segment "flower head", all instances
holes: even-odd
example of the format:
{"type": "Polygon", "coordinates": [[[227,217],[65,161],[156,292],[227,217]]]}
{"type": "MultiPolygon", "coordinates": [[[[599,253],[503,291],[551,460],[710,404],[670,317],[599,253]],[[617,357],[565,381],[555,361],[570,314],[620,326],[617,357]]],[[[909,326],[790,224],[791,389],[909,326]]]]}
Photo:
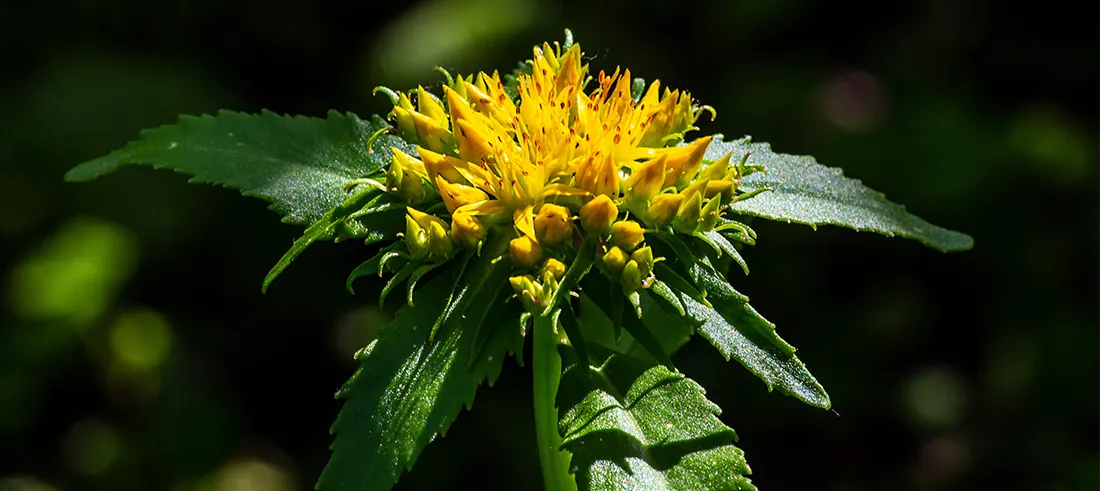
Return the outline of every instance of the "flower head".
{"type": "MultiPolygon", "coordinates": [[[[590,76],[579,45],[563,46],[544,44],[535,48],[526,68],[508,87],[498,73],[448,77],[440,98],[418,86],[414,101],[407,94],[379,88],[393,100],[398,133],[418,145],[419,160],[395,150],[389,186],[413,206],[428,206],[436,193],[450,217],[450,229],[437,225],[435,235],[446,229],[454,244],[466,248],[476,247],[501,224],[510,224],[512,263],[532,270],[542,263],[543,247],[573,247],[575,233],[600,237],[618,249],[611,257],[634,250],[644,239],[644,225],[654,228],[672,226],[686,234],[715,224],[723,204],[729,202],[735,188],[727,158],[704,168],[704,154],[712,139],[706,137],[681,145],[703,110],[686,92],[664,88],[655,80],[638,100],[631,96],[631,71],[618,69],[590,76]],[[581,228],[572,225],[573,216],[579,216],[581,228]],[[704,198],[723,197],[713,205],[704,198]]],[[[425,251],[430,242],[437,249],[443,244],[426,225],[409,243],[425,251]]]]}

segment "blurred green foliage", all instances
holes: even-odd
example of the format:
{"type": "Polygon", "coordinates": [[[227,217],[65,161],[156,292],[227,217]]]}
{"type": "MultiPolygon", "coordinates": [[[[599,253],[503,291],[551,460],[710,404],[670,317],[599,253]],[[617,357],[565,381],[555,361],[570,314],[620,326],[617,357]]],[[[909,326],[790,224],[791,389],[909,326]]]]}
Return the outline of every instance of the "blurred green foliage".
{"type": "MultiPolygon", "coordinates": [[[[344,274],[372,252],[353,242],[311,249],[265,297],[258,292],[261,277],[297,235],[257,200],[241,199],[231,191],[187,185],[181,176],[135,169],[86,185],[63,184],[64,170],[134,139],[140,129],[173,122],[178,113],[212,113],[220,108],[320,115],[331,108],[367,114],[386,111],[386,100],[370,96],[370,87],[440,83],[430,68],[510,70],[534,45],[571,27],[597,68],[629,67],[636,75],[686,89],[720,114],[702,130],[770,142],[779,152],[814,155],[824,165],[837,166],[932,222],[971,233],[979,246],[968,254],[942,255],[906,242],[835,229],[759,224],[760,245],[745,252],[754,274],[733,280],[792,343],[832,396],[839,418],[772,393],[696,339],[675,356],[677,365],[703,386],[740,437],[761,489],[1097,489],[1100,464],[1098,410],[1098,155],[1096,5],[959,2],[641,1],[632,3],[440,0],[404,5],[317,5],[306,2],[112,2],[57,5],[26,2],[0,5],[0,227],[4,307],[0,314],[0,490],[308,490],[328,457],[328,428],[340,404],[331,397],[355,366],[350,357],[391,315],[371,304],[379,288],[363,282],[357,297],[343,291],[344,274]]],[[[527,372],[508,362],[502,376],[397,485],[403,489],[516,489],[538,484],[527,372]]]]}

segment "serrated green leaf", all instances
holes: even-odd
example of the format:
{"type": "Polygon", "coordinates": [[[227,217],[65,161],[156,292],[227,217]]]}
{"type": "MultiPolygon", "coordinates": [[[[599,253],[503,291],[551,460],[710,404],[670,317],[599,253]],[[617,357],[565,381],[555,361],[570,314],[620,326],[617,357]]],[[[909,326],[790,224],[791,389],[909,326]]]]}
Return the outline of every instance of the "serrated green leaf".
{"type": "Polygon", "coordinates": [[[473,350],[477,333],[474,329],[441,329],[433,340],[428,340],[433,324],[441,313],[463,270],[462,264],[453,264],[416,292],[419,308],[402,308],[394,320],[382,330],[377,340],[359,357],[362,365],[337,395],[347,400],[333,427],[336,437],[332,447],[332,456],[317,485],[317,489],[332,491],[383,490],[390,488],[406,468],[410,468],[425,446],[440,434],[444,434],[463,406],[470,408],[479,383],[487,379],[491,382],[499,375],[505,352],[517,350],[516,334],[509,332],[508,326],[518,328],[518,323],[495,319],[498,326],[472,367],[465,363],[473,350]]]}
{"type": "Polygon", "coordinates": [[[858,180],[844,177],[840,169],[826,167],[819,164],[811,157],[774,153],[767,143],[751,143],[748,138],[728,142],[715,139],[706,151],[706,158],[715,160],[732,151],[731,161],[739,161],[747,153],[751,153],[749,163],[763,164],[765,171],[751,174],[743,179],[740,189],[746,192],[755,192],[772,189],[749,199],[732,203],[729,208],[731,212],[774,220],[805,224],[815,227],[819,225],[835,225],[892,236],[898,236],[917,240],[930,247],[945,252],[968,250],[974,245],[970,236],[933,225],[909,213],[904,206],[888,201],[884,195],[865,186],[858,180]]]}
{"type": "Polygon", "coordinates": [[[219,184],[271,202],[271,209],[284,216],[283,222],[309,226],[345,199],[343,187],[347,182],[378,171],[390,163],[392,146],[412,152],[408,144],[395,136],[384,135],[373,142],[373,151],[368,151],[367,144],[372,134],[388,125],[378,117],[366,123],[351,113],[341,114],[331,110],[326,119],[297,116],[283,116],[267,111],[254,115],[222,110],[217,116],[181,116],[176,124],[142,131],[141,138],[105,156],[80,164],[65,175],[68,181],[85,181],[107,174],[127,165],[149,165],[155,168],[167,168],[193,176],[189,182],[219,184]]]}
{"type": "MultiPolygon", "coordinates": [[[[305,230],[300,238],[295,241],[292,246],[277,262],[264,278],[260,291],[265,292],[273,281],[303,252],[315,242],[323,240],[342,239],[352,236],[368,236],[367,243],[396,237],[401,228],[392,216],[394,202],[391,196],[376,189],[368,189],[350,196],[338,206],[330,210],[305,230]],[[359,215],[353,226],[349,225],[352,215],[359,215]]],[[[400,211],[404,214],[404,205],[400,205],[400,211]]]]}
{"type": "MultiPolygon", "coordinates": [[[[622,326],[634,313],[623,314],[626,303],[620,287],[612,283],[601,274],[589,274],[582,283],[582,329],[589,344],[595,343],[612,350],[637,357],[656,360],[647,348],[628,331],[625,335],[621,333],[622,326]]],[[[639,295],[638,302],[644,314],[641,318],[641,322],[656,340],[662,352],[669,355],[673,354],[689,340],[693,330],[690,319],[663,310],[650,295],[639,295]]]]}
{"type": "Polygon", "coordinates": [[[737,249],[722,235],[718,231],[712,231],[696,233],[695,236],[715,250],[718,254],[727,256],[740,266],[745,274],[749,275],[749,269],[747,264],[737,249]]]}
{"type": "Polygon", "coordinates": [[[571,470],[576,475],[579,490],[625,489],[638,490],[755,490],[747,476],[750,472],[742,451],[733,445],[737,435],[719,420],[720,409],[705,398],[703,388],[693,381],[656,363],[599,350],[598,355],[604,357],[601,365],[591,367],[591,377],[576,363],[569,367],[563,376],[557,401],[561,411],[559,430],[563,437],[562,447],[572,453],[571,470]]]}
{"type": "MultiPolygon", "coordinates": [[[[690,261],[691,278],[697,287],[706,292],[706,298],[713,307],[708,307],[686,292],[677,292],[689,318],[696,322],[696,330],[715,346],[726,359],[734,359],[765,382],[769,390],[775,388],[812,406],[828,409],[831,405],[828,394],[794,354],[795,349],[775,333],[775,326],[764,318],[748,304],[748,298],[735,290],[708,262],[705,257],[696,257],[679,238],[665,234],[657,236],[677,252],[677,260],[681,262],[690,261]]],[[[678,282],[669,268],[654,268],[657,278],[667,282],[678,282]]]]}

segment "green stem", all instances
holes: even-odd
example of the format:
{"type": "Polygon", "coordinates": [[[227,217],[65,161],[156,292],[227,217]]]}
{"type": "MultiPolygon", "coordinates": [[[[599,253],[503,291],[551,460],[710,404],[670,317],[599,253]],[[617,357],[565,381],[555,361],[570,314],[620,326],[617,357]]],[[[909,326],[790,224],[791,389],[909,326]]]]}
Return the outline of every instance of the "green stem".
{"type": "Polygon", "coordinates": [[[535,318],[532,368],[534,375],[534,410],[538,453],[546,491],[572,491],[577,489],[574,478],[569,472],[570,453],[558,449],[562,440],[558,430],[558,413],[555,399],[562,371],[561,360],[557,348],[560,338],[555,332],[554,320],[556,316],[539,316],[535,318]]]}

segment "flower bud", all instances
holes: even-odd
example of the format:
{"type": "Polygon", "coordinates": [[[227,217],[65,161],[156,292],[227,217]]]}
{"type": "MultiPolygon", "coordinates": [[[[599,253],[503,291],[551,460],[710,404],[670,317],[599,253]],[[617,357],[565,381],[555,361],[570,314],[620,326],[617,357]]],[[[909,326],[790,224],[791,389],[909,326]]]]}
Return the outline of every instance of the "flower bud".
{"type": "Polygon", "coordinates": [[[540,271],[539,277],[543,277],[548,274],[558,281],[565,275],[567,268],[564,263],[554,258],[548,258],[544,263],[540,271]]]}
{"type": "Polygon", "coordinates": [[[571,238],[573,234],[573,228],[571,223],[569,210],[563,206],[547,203],[542,205],[537,215],[534,219],[534,230],[539,241],[547,245],[554,245],[562,243],[571,238]]]}
{"type": "Polygon", "coordinates": [[[709,198],[716,197],[720,197],[723,201],[727,202],[731,200],[736,189],[737,183],[729,180],[708,180],[706,186],[705,193],[705,197],[709,198]]]}
{"type": "Polygon", "coordinates": [[[387,188],[396,193],[407,202],[415,205],[422,201],[425,195],[423,178],[427,176],[423,163],[406,154],[395,147],[392,147],[392,161],[387,176],[387,188]]]}
{"type": "Polygon", "coordinates": [[[541,300],[544,295],[542,286],[530,275],[523,275],[510,277],[509,281],[516,295],[520,298],[522,303],[529,311],[533,312],[541,310],[540,305],[541,300]]]}
{"type": "Polygon", "coordinates": [[[638,266],[642,277],[648,277],[652,271],[654,262],[654,256],[651,248],[647,246],[635,250],[630,257],[632,263],[636,263],[638,266]]]}
{"type": "Polygon", "coordinates": [[[681,233],[690,234],[694,233],[699,222],[702,206],[702,195],[699,193],[693,193],[690,197],[683,201],[672,224],[674,228],[681,233]]]}
{"type": "Polygon", "coordinates": [[[482,221],[475,214],[465,212],[459,210],[452,215],[451,234],[455,241],[460,245],[467,248],[475,248],[480,241],[484,240],[489,230],[482,221]]]}
{"type": "Polygon", "coordinates": [[[420,226],[410,215],[406,215],[406,229],[404,239],[412,259],[422,259],[428,255],[428,245],[429,239],[427,230],[420,226]]]}
{"type": "Polygon", "coordinates": [[[673,148],[668,151],[666,164],[668,173],[665,177],[663,184],[664,187],[675,185],[682,188],[695,177],[701,167],[705,151],[712,140],[712,136],[706,136],[686,145],[673,148]]]}
{"type": "Polygon", "coordinates": [[[661,194],[656,196],[651,200],[650,205],[643,217],[647,224],[653,227],[662,227],[669,224],[675,216],[683,200],[683,195],[678,194],[661,194]]]}
{"type": "Polygon", "coordinates": [[[394,107],[390,114],[391,114],[396,123],[397,132],[400,137],[406,141],[413,144],[419,143],[417,136],[416,125],[411,113],[414,112],[400,107],[394,107]]]}
{"type": "Polygon", "coordinates": [[[526,235],[511,240],[509,245],[511,262],[520,268],[533,269],[538,265],[544,255],[541,247],[534,239],[526,235]]]}
{"type": "Polygon", "coordinates": [[[581,223],[584,229],[590,233],[602,235],[607,235],[611,230],[612,225],[616,220],[618,213],[618,209],[609,197],[605,195],[599,195],[581,207],[579,212],[581,223]]]}
{"type": "Polygon", "coordinates": [[[620,247],[625,251],[631,251],[641,243],[644,239],[644,230],[637,222],[630,220],[616,222],[612,227],[610,241],[612,244],[620,247]]]}
{"type": "Polygon", "coordinates": [[[710,179],[715,180],[726,179],[734,169],[730,168],[729,163],[732,156],[732,152],[729,152],[717,161],[710,164],[703,169],[699,175],[700,178],[710,179]]]}
{"type": "Polygon", "coordinates": [[[446,181],[440,176],[436,176],[435,182],[445,205],[448,211],[453,214],[455,210],[462,206],[483,201],[488,200],[488,195],[483,191],[477,188],[460,184],[454,184],[446,181]]]}
{"type": "Polygon", "coordinates": [[[615,273],[621,271],[625,264],[627,259],[625,254],[619,247],[613,246],[603,255],[602,260],[604,267],[609,271],[615,273]]]}
{"type": "Polygon", "coordinates": [[[447,119],[447,114],[439,100],[438,100],[421,86],[418,86],[418,112],[438,123],[441,127],[446,128],[448,123],[447,119]]]}
{"type": "Polygon", "coordinates": [[[701,211],[701,216],[696,231],[703,232],[709,232],[716,226],[720,211],[721,201],[721,197],[712,197],[706,204],[701,211]]]}
{"type": "Polygon", "coordinates": [[[437,217],[420,211],[407,206],[406,225],[406,235],[405,239],[409,246],[410,253],[415,260],[425,256],[424,250],[439,257],[449,257],[453,250],[453,244],[447,230],[447,224],[437,217]]]}
{"type": "Polygon", "coordinates": [[[429,252],[440,258],[446,258],[450,257],[454,250],[454,245],[444,223],[440,220],[431,222],[428,229],[429,240],[428,245],[429,252]]]}
{"type": "Polygon", "coordinates": [[[415,111],[411,111],[410,116],[414,124],[419,144],[424,147],[436,152],[445,152],[454,145],[454,135],[447,129],[446,125],[432,119],[425,115],[415,111]]]}
{"type": "Polygon", "coordinates": [[[649,160],[634,170],[626,182],[625,196],[628,204],[642,206],[661,191],[665,178],[667,157],[662,154],[656,158],[649,160]]]}
{"type": "Polygon", "coordinates": [[[641,272],[639,264],[636,261],[632,260],[627,262],[622,271],[620,282],[625,292],[632,292],[642,287],[642,281],[644,276],[641,272]]]}

